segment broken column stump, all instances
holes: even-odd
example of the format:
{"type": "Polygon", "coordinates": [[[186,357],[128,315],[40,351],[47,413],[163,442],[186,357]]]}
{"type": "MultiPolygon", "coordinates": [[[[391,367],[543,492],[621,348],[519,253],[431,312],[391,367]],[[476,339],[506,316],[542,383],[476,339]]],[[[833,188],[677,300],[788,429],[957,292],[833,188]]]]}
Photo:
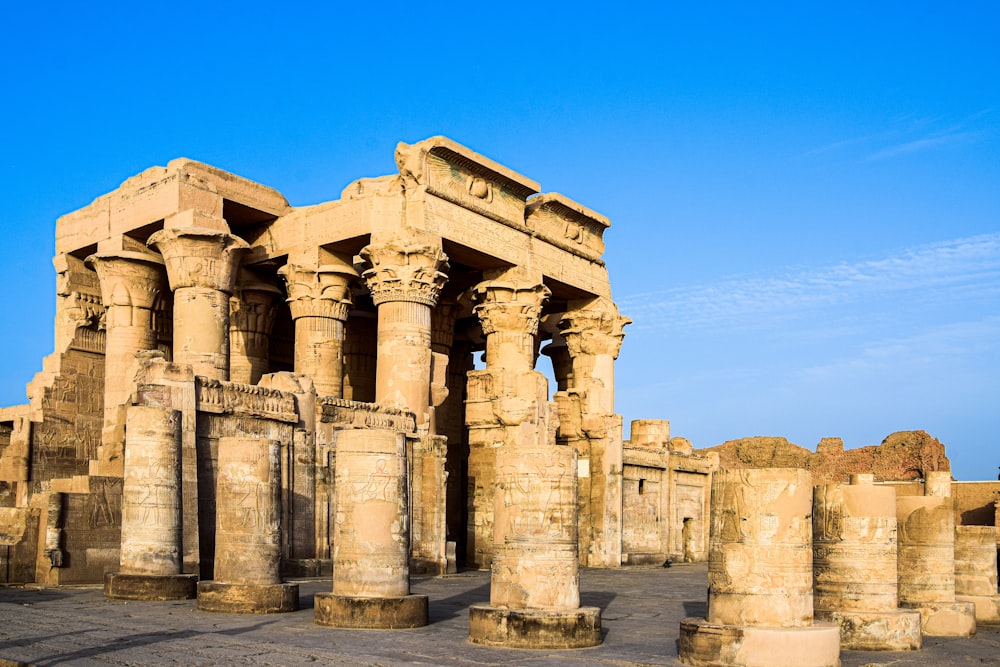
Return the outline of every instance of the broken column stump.
{"type": "Polygon", "coordinates": [[[213,581],[203,581],[198,583],[198,608],[205,611],[260,614],[290,612],[298,609],[298,584],[282,583],[280,572],[280,445],[278,441],[255,437],[221,437],[218,443],[218,474],[216,501],[216,545],[213,581]]]}
{"type": "Polygon", "coordinates": [[[790,468],[720,470],[713,481],[710,536],[708,618],[686,618],[680,623],[679,661],[700,667],[839,667],[840,629],[836,624],[813,621],[812,524],[812,480],[808,471],[790,468]]]}
{"type": "Polygon", "coordinates": [[[975,603],[976,623],[993,624],[1000,624],[1000,596],[998,592],[996,531],[994,526],[955,526],[955,596],[957,601],[975,603]]]}
{"type": "Polygon", "coordinates": [[[813,519],[814,618],[840,625],[842,649],[871,651],[882,650],[895,651],[920,649],[922,645],[921,620],[919,611],[898,609],[897,577],[896,490],[890,486],[875,486],[873,474],[851,475],[851,485],[827,484],[814,487],[813,519]]]}
{"type": "Polygon", "coordinates": [[[119,572],[105,574],[104,595],[112,599],[137,600],[170,600],[195,598],[198,575],[182,574],[180,469],[181,453],[180,435],[181,413],[173,409],[153,406],[130,406],[127,411],[127,432],[124,456],[124,474],[122,504],[122,536],[119,572]]]}
{"type": "Polygon", "coordinates": [[[394,430],[345,430],[337,432],[335,474],[335,513],[332,593],[316,593],[314,619],[318,625],[342,628],[397,629],[421,627],[428,623],[428,596],[410,594],[408,563],[409,541],[405,440],[403,434],[394,430]]]}

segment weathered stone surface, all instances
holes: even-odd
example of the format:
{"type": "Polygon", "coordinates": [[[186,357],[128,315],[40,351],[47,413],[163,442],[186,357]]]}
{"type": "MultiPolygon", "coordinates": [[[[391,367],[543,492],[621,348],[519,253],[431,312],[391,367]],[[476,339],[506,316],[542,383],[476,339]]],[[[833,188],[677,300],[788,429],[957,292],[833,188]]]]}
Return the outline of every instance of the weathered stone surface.
{"type": "Polygon", "coordinates": [[[469,639],[472,643],[508,648],[539,649],[558,649],[585,648],[599,645],[602,641],[600,608],[592,607],[580,607],[572,610],[546,611],[501,608],[484,605],[472,605],[469,609],[470,626],[469,639]]]}
{"type": "Polygon", "coordinates": [[[835,624],[819,623],[809,626],[790,628],[720,625],[698,618],[686,618],[680,623],[679,658],[682,663],[699,667],[840,667],[840,630],[835,624]]]}

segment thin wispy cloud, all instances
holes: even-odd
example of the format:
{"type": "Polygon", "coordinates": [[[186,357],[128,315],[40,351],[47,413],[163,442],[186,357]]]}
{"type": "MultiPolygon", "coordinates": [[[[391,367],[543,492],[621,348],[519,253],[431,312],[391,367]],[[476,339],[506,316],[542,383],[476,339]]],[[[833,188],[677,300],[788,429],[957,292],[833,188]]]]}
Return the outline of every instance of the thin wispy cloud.
{"type": "Polygon", "coordinates": [[[916,153],[958,145],[974,143],[986,137],[989,132],[977,126],[978,121],[991,113],[990,108],[970,115],[958,122],[944,123],[945,119],[941,117],[919,117],[905,116],[894,119],[891,127],[882,132],[840,140],[806,151],[805,156],[840,155],[861,162],[873,162],[916,153]]]}
{"type": "Polygon", "coordinates": [[[628,295],[618,299],[621,310],[635,321],[633,330],[667,327],[702,328],[725,328],[759,327],[762,322],[772,325],[782,320],[814,317],[816,310],[889,301],[897,305],[903,302],[952,304],[972,300],[1000,299],[1000,232],[917,246],[888,257],[841,263],[812,269],[787,268],[776,274],[731,277],[707,284],[680,286],[666,290],[628,295]]]}

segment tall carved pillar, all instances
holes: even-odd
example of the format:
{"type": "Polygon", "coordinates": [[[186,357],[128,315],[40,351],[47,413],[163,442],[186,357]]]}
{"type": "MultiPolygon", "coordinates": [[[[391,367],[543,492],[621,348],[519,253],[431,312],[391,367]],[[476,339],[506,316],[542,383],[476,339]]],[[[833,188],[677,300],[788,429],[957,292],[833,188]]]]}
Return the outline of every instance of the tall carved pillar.
{"type": "Polygon", "coordinates": [[[351,268],[339,265],[325,265],[314,267],[289,264],[279,269],[279,274],[285,279],[288,293],[288,302],[295,325],[295,344],[294,363],[295,373],[311,376],[318,396],[331,396],[339,398],[343,396],[343,352],[345,333],[345,324],[351,304],[349,282],[357,275],[351,268]]]}
{"type": "Polygon", "coordinates": [[[106,312],[105,320],[106,332],[104,406],[104,425],[94,474],[119,476],[123,474],[124,410],[132,389],[132,378],[129,370],[135,363],[135,352],[157,348],[157,339],[153,324],[153,309],[156,298],[166,286],[163,261],[159,257],[139,252],[120,251],[115,253],[102,253],[89,256],[86,261],[97,271],[106,312]]]}
{"type": "Polygon", "coordinates": [[[241,270],[235,292],[230,301],[230,381],[248,384],[257,384],[262,375],[269,372],[269,352],[270,336],[275,315],[274,307],[275,299],[283,293],[275,285],[263,282],[248,272],[241,270]]]}
{"type": "Polygon", "coordinates": [[[496,465],[497,449],[504,446],[546,444],[548,422],[547,379],[533,369],[534,343],[542,307],[550,293],[538,276],[519,269],[512,269],[476,286],[473,291],[474,311],[480,320],[486,339],[486,369],[469,372],[466,417],[470,449],[468,467],[469,508],[467,557],[472,565],[482,568],[489,567],[495,552],[493,529],[493,506],[497,480],[496,465]]]}
{"type": "Polygon", "coordinates": [[[622,417],[614,413],[614,362],[618,355],[624,335],[623,328],[632,321],[620,315],[614,303],[607,299],[600,298],[587,303],[582,307],[566,313],[559,324],[572,364],[569,391],[556,397],[561,414],[565,411],[578,412],[565,422],[576,427],[569,433],[561,425],[560,440],[574,446],[580,455],[580,503],[581,509],[580,552],[582,564],[598,567],[618,567],[621,561],[622,454],[622,417]]]}
{"type": "Polygon", "coordinates": [[[162,254],[166,265],[170,286],[174,294],[173,363],[191,365],[197,375],[219,380],[229,380],[229,336],[230,300],[239,263],[249,246],[240,238],[220,230],[198,227],[166,228],[153,234],[147,242],[162,254]]]}
{"type": "Polygon", "coordinates": [[[353,310],[349,313],[345,334],[344,359],[343,399],[369,403],[375,401],[375,385],[377,346],[377,315],[373,312],[353,310]]]}
{"type": "Polygon", "coordinates": [[[365,267],[363,275],[378,311],[378,332],[375,401],[383,405],[405,409],[415,414],[418,429],[429,427],[431,398],[431,310],[437,304],[441,289],[447,280],[447,257],[438,245],[426,244],[403,245],[395,242],[368,245],[359,252],[365,267]]]}

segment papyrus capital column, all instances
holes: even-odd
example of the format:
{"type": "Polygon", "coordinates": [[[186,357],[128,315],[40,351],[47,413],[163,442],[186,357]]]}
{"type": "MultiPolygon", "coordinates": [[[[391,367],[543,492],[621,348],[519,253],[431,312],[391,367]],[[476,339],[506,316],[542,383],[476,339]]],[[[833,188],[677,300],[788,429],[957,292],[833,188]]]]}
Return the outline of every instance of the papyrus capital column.
{"type": "Polygon", "coordinates": [[[222,380],[229,380],[229,298],[233,291],[237,269],[242,258],[249,248],[248,244],[240,238],[226,232],[207,228],[191,227],[179,229],[164,229],[153,234],[147,243],[161,252],[165,262],[170,286],[174,293],[173,362],[181,364],[190,364],[197,375],[222,380]]]}
{"type": "Polygon", "coordinates": [[[318,395],[343,397],[343,350],[345,335],[345,325],[351,305],[350,284],[358,275],[348,266],[332,265],[307,266],[298,264],[289,264],[279,269],[279,274],[284,278],[288,295],[287,301],[295,324],[295,347],[294,362],[295,372],[312,377],[318,395]]]}
{"type": "Polygon", "coordinates": [[[255,385],[268,370],[270,336],[275,316],[274,301],[283,294],[278,287],[260,280],[248,272],[241,271],[233,295],[230,300],[230,377],[231,381],[255,385]]]}
{"type": "Polygon", "coordinates": [[[97,272],[106,313],[105,320],[106,331],[103,448],[100,454],[98,465],[112,465],[111,470],[100,470],[101,475],[122,471],[122,447],[124,436],[121,406],[128,401],[132,385],[129,370],[134,363],[136,352],[156,348],[157,342],[153,321],[153,309],[156,298],[166,286],[163,261],[157,256],[138,252],[120,251],[92,255],[85,260],[97,272]]]}
{"type": "Polygon", "coordinates": [[[583,412],[600,413],[612,413],[614,409],[614,361],[618,356],[624,336],[624,327],[633,321],[619,314],[616,305],[608,299],[599,298],[584,307],[567,312],[558,324],[569,351],[573,366],[572,376],[575,388],[586,391],[586,403],[583,412]]]}
{"type": "Polygon", "coordinates": [[[487,342],[485,359],[487,370],[498,370],[502,368],[514,373],[527,372],[534,368],[535,338],[537,334],[543,305],[552,293],[542,282],[540,276],[533,276],[526,272],[511,270],[494,279],[479,283],[473,290],[471,296],[475,305],[473,310],[479,319],[487,342]]]}
{"type": "Polygon", "coordinates": [[[372,244],[361,249],[362,273],[378,311],[378,336],[375,401],[381,404],[405,409],[415,413],[418,427],[427,425],[429,419],[431,368],[431,309],[437,304],[441,290],[447,279],[448,259],[438,244],[405,244],[392,241],[372,244]]]}

